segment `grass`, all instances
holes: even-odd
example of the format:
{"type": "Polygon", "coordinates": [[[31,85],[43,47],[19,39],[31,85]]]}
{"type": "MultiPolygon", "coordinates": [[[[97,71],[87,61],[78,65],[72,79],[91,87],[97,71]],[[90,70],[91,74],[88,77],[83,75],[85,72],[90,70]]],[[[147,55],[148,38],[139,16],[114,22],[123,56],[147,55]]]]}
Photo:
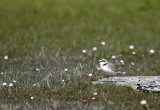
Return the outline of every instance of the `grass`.
{"type": "Polygon", "coordinates": [[[123,54],[118,60],[123,59],[126,65],[120,68],[127,72],[126,76],[130,75],[134,76],[145,75],[159,75],[160,71],[159,47],[160,35],[159,29],[160,25],[159,1],[157,0],[152,1],[146,0],[142,1],[136,0],[103,0],[99,1],[95,0],[83,0],[79,1],[69,0],[68,1],[62,0],[61,1],[55,0],[34,0],[30,1],[26,0],[2,0],[0,6],[0,66],[0,71],[5,73],[0,76],[0,103],[0,109],[51,109],[124,109],[126,110],[143,109],[139,102],[144,99],[148,102],[149,109],[159,109],[160,101],[160,97],[158,93],[150,93],[136,92],[127,87],[118,87],[110,84],[94,85],[90,82],[101,78],[105,78],[104,74],[96,69],[98,59],[105,57],[116,63],[116,60],[111,60],[111,55],[123,54]],[[3,86],[3,82],[11,83],[13,80],[17,80],[13,87],[3,86]],[[132,50],[128,48],[132,43],[135,47],[136,55],[131,54],[132,50]],[[155,55],[149,55],[149,49],[155,49],[155,55]],[[3,59],[4,55],[8,55],[10,59],[6,61],[3,59]],[[100,41],[105,41],[106,45],[104,46],[100,45],[100,41]],[[99,49],[93,53],[92,49],[95,46],[99,49]],[[86,49],[87,53],[83,54],[81,49],[86,49]],[[135,66],[130,65],[131,61],[135,62],[135,66]],[[87,76],[90,72],[94,75],[91,77],[87,76]],[[94,96],[94,92],[98,92],[98,95],[94,96]],[[63,70],[67,68],[67,73],[63,70]],[[29,98],[33,96],[33,101],[29,98]],[[95,100],[91,99],[95,96],[95,100]],[[40,69],[37,72],[36,68],[40,69]]]}

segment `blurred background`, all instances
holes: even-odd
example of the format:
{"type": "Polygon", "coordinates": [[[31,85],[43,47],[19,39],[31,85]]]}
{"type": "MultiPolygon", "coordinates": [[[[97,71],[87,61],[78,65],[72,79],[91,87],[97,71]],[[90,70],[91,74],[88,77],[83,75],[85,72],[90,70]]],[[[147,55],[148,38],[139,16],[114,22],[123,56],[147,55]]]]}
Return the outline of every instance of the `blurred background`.
{"type": "Polygon", "coordinates": [[[83,0],[79,1],[75,0],[14,0],[1,0],[0,7],[0,54],[4,55],[8,54],[10,57],[31,55],[37,52],[46,51],[56,51],[58,50],[74,52],[81,52],[81,49],[85,48],[89,48],[99,44],[102,40],[106,42],[107,52],[120,53],[126,53],[122,49],[128,48],[128,45],[133,44],[142,48],[148,49],[153,48],[158,49],[159,45],[160,37],[160,14],[159,12],[160,8],[159,4],[160,4],[159,0],[121,0],[103,0],[99,1],[95,0],[83,0]]]}

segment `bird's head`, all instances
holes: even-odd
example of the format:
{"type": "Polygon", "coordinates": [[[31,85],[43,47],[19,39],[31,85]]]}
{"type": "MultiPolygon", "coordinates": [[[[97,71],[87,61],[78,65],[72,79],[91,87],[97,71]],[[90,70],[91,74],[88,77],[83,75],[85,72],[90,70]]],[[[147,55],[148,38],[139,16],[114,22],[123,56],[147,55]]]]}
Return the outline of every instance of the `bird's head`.
{"type": "Polygon", "coordinates": [[[107,63],[107,60],[103,58],[101,59],[100,59],[98,63],[99,63],[100,66],[102,66],[107,63]]]}

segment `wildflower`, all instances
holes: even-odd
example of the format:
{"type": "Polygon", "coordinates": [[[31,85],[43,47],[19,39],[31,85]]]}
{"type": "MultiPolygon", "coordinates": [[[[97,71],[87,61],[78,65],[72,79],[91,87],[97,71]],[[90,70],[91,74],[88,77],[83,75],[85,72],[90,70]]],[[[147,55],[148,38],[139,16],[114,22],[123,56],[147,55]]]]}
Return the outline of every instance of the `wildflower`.
{"type": "Polygon", "coordinates": [[[121,65],[124,65],[124,61],[122,60],[120,60],[121,65]]]}
{"type": "Polygon", "coordinates": [[[14,80],[12,81],[15,83],[18,81],[14,80]]]}
{"type": "Polygon", "coordinates": [[[135,55],[137,53],[134,51],[133,50],[132,55],[135,55]]]}
{"type": "Polygon", "coordinates": [[[104,47],[105,43],[104,41],[103,41],[101,41],[101,45],[103,45],[104,47]]]}
{"type": "Polygon", "coordinates": [[[11,83],[9,83],[9,87],[12,87],[14,85],[11,83]]]}
{"type": "Polygon", "coordinates": [[[96,51],[97,49],[97,47],[93,47],[93,51],[96,51]]]}
{"type": "Polygon", "coordinates": [[[36,71],[40,71],[40,69],[36,68],[36,71]]]}
{"type": "Polygon", "coordinates": [[[8,56],[6,54],[4,57],[5,60],[8,60],[8,56]]]}
{"type": "Polygon", "coordinates": [[[65,80],[62,80],[62,82],[65,82],[65,80]]]}
{"type": "Polygon", "coordinates": [[[64,71],[68,71],[67,67],[65,70],[64,68],[64,71]]]}
{"type": "Polygon", "coordinates": [[[33,96],[29,98],[32,100],[35,98],[33,96]]]}
{"type": "Polygon", "coordinates": [[[96,92],[92,95],[96,96],[98,93],[96,92]]]}
{"type": "Polygon", "coordinates": [[[5,72],[1,72],[1,75],[5,74],[3,73],[5,72]]]}
{"type": "Polygon", "coordinates": [[[111,56],[112,59],[116,59],[116,56],[114,55],[111,56]]]}
{"type": "Polygon", "coordinates": [[[152,49],[148,52],[150,52],[150,54],[154,54],[155,53],[154,49],[152,49]]]}
{"type": "Polygon", "coordinates": [[[93,97],[92,100],[95,100],[95,97],[93,97]]]}
{"type": "Polygon", "coordinates": [[[134,62],[131,62],[131,65],[134,66],[135,65],[134,62]]]}
{"type": "Polygon", "coordinates": [[[5,82],[1,85],[6,86],[8,84],[5,82]]]}
{"type": "Polygon", "coordinates": [[[82,53],[86,53],[87,51],[84,49],[83,48],[82,53]]]}
{"type": "Polygon", "coordinates": [[[135,46],[131,45],[130,44],[129,49],[133,50],[131,49],[134,49],[134,47],[135,46]]]}
{"type": "Polygon", "coordinates": [[[142,105],[146,105],[147,103],[147,101],[145,100],[141,100],[140,104],[142,105]]]}
{"type": "Polygon", "coordinates": [[[87,75],[91,77],[92,75],[92,73],[89,73],[91,74],[87,75]]]}

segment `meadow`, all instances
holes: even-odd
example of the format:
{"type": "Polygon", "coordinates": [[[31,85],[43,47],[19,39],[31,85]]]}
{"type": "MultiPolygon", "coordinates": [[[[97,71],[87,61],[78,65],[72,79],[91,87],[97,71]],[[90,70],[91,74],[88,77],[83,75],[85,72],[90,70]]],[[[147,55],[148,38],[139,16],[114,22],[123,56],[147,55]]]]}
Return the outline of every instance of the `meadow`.
{"type": "Polygon", "coordinates": [[[157,110],[160,108],[160,94],[135,91],[128,87],[122,87],[113,85],[108,83],[102,84],[92,84],[92,81],[107,77],[104,73],[97,69],[99,58],[107,58],[111,61],[119,66],[119,68],[126,72],[125,76],[155,76],[160,74],[160,18],[159,7],[160,1],[158,0],[151,1],[147,0],[103,0],[99,1],[95,0],[82,0],[78,1],[72,0],[22,0],[1,0],[0,7],[0,91],[0,109],[5,110],[9,109],[18,110],[36,110],[71,109],[104,110],[108,109],[109,110],[140,110],[144,109],[157,110]],[[146,100],[148,107],[146,108],[140,104],[140,100],[146,100]],[[124,66],[120,66],[119,60],[124,60],[124,66]],[[133,45],[135,49],[129,49],[129,45],[133,45]],[[151,56],[150,52],[151,48],[155,51],[151,56]],[[116,59],[111,58],[113,55],[118,56],[116,59]],[[97,48],[97,50],[93,50],[93,46],[97,48]],[[135,51],[135,55],[131,53],[135,51]]]}

